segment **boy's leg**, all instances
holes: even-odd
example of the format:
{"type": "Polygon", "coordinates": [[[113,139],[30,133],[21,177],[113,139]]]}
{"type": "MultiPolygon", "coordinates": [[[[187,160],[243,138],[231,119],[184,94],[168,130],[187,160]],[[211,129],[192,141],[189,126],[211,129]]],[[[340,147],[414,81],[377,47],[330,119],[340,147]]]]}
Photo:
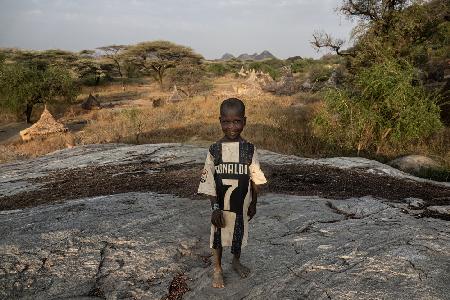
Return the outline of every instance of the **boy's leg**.
{"type": "Polygon", "coordinates": [[[232,266],[235,271],[242,277],[240,278],[245,278],[249,275],[250,271],[251,270],[247,267],[241,264],[240,259],[240,253],[234,253],[233,255],[232,266]]]}
{"type": "Polygon", "coordinates": [[[212,286],[216,288],[222,288],[224,287],[223,276],[223,272],[221,264],[222,252],[222,247],[218,247],[220,248],[213,249],[214,259],[214,268],[212,282],[212,286]]]}
{"type": "Polygon", "coordinates": [[[244,226],[243,215],[236,215],[236,221],[233,236],[233,241],[231,251],[233,255],[232,266],[235,271],[243,278],[247,277],[250,272],[249,268],[241,264],[240,259],[243,235],[244,235],[244,226]]]}

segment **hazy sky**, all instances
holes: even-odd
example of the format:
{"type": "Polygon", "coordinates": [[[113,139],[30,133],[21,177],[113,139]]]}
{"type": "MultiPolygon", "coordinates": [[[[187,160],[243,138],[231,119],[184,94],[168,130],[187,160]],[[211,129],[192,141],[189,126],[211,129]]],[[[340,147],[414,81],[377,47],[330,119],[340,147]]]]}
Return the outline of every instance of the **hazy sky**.
{"type": "Polygon", "coordinates": [[[146,0],[89,0],[0,0],[0,47],[16,47],[30,49],[46,49],[55,48],[78,51],[113,44],[131,44],[143,41],[162,39],[188,46],[209,59],[218,58],[226,52],[236,55],[246,52],[250,54],[267,49],[279,58],[286,58],[290,56],[316,57],[322,55],[316,53],[309,43],[314,30],[324,30],[346,40],[353,25],[345,17],[338,15],[335,10],[342,0],[146,0]]]}

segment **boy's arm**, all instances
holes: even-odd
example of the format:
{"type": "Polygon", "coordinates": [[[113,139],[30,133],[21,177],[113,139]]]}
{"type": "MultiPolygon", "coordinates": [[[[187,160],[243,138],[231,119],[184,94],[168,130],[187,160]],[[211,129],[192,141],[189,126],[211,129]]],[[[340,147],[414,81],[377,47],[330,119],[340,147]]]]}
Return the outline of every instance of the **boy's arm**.
{"type": "Polygon", "coordinates": [[[258,188],[257,190],[257,185],[252,181],[251,180],[252,199],[249,206],[248,211],[249,221],[253,218],[256,213],[257,194],[258,188]]]}
{"type": "Polygon", "coordinates": [[[217,197],[211,196],[209,196],[210,201],[212,210],[211,221],[212,224],[217,227],[222,228],[225,226],[225,223],[222,211],[219,207],[217,200],[217,197]]]}
{"type": "Polygon", "coordinates": [[[249,167],[250,172],[251,186],[252,194],[252,198],[248,211],[249,221],[253,218],[256,213],[256,208],[258,188],[257,186],[263,184],[267,183],[267,181],[264,175],[264,174],[260,168],[260,166],[257,153],[255,147],[252,159],[252,161],[249,167]]]}
{"type": "Polygon", "coordinates": [[[211,221],[212,224],[217,227],[224,227],[225,224],[222,212],[219,208],[218,202],[217,201],[214,177],[215,168],[214,167],[214,163],[212,155],[208,152],[204,167],[203,169],[199,187],[198,189],[198,193],[206,194],[210,200],[212,210],[211,221]]]}

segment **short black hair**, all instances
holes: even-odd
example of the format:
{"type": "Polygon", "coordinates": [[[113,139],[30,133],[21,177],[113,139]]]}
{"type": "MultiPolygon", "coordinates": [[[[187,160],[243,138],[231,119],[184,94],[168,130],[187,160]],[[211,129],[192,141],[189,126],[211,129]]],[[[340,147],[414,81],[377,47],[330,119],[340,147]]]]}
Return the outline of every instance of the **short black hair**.
{"type": "Polygon", "coordinates": [[[245,117],[245,106],[243,102],[239,99],[237,98],[228,98],[221,103],[220,108],[220,115],[224,115],[226,111],[230,110],[234,110],[241,114],[241,116],[245,117]]]}

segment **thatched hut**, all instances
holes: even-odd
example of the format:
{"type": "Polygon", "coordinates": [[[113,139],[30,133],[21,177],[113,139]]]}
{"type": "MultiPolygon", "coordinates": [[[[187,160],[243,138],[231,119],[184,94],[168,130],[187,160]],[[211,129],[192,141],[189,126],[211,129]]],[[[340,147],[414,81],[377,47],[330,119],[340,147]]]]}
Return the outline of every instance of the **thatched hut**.
{"type": "Polygon", "coordinates": [[[27,141],[32,139],[37,136],[49,135],[54,133],[65,132],[68,130],[63,124],[55,120],[55,119],[45,106],[45,108],[39,120],[34,124],[30,127],[21,131],[20,130],[20,135],[23,141],[27,141]]]}
{"type": "Polygon", "coordinates": [[[175,84],[174,87],[173,91],[171,95],[168,99],[169,102],[178,102],[183,100],[179,93],[177,88],[175,84]]]}
{"type": "Polygon", "coordinates": [[[101,108],[101,104],[100,103],[95,96],[94,96],[90,93],[88,98],[81,104],[81,107],[86,110],[99,109],[101,108]]]}

